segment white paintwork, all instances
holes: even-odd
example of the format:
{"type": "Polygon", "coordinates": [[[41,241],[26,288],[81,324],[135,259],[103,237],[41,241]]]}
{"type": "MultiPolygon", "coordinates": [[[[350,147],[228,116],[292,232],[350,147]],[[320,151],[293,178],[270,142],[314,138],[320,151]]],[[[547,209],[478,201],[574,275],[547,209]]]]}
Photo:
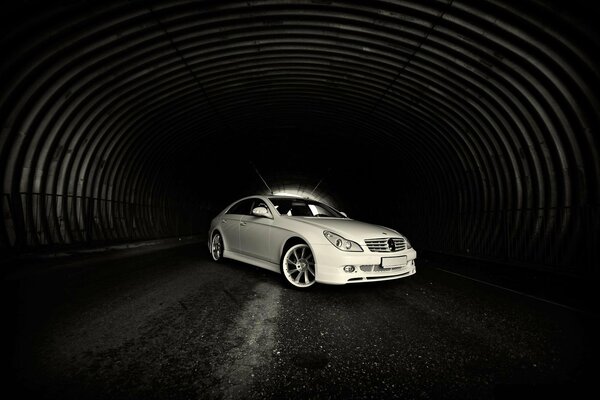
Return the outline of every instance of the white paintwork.
{"type": "Polygon", "coordinates": [[[397,231],[384,227],[353,220],[348,218],[320,217],[303,217],[280,215],[268,198],[281,196],[261,196],[257,195],[238,200],[253,199],[262,200],[270,212],[265,216],[226,214],[237,201],[228,206],[212,220],[209,232],[209,249],[212,236],[217,231],[222,234],[224,248],[223,257],[233,259],[280,273],[280,264],[285,244],[292,238],[300,239],[310,247],[316,262],[316,282],[331,284],[342,284],[403,278],[412,275],[416,272],[415,266],[416,250],[412,249],[395,252],[371,252],[366,245],[365,239],[403,237],[397,231]],[[397,257],[406,256],[406,266],[399,270],[380,272],[362,272],[359,265],[381,265],[382,257],[397,257]],[[326,229],[358,244],[362,247],[363,252],[346,252],[337,248],[328,241],[323,233],[326,229]],[[343,272],[344,265],[354,265],[357,270],[352,273],[343,272]]]}

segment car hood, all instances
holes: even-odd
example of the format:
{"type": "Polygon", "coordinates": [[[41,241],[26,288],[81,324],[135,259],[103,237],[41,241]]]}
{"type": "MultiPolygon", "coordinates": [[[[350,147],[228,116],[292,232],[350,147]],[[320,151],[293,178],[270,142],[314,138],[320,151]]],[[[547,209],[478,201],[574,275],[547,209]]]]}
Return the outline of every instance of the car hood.
{"type": "Polygon", "coordinates": [[[295,217],[288,217],[290,219],[320,228],[324,230],[328,230],[332,232],[340,235],[347,239],[357,241],[361,241],[365,239],[398,236],[398,232],[385,227],[349,219],[333,218],[317,218],[295,217]]]}

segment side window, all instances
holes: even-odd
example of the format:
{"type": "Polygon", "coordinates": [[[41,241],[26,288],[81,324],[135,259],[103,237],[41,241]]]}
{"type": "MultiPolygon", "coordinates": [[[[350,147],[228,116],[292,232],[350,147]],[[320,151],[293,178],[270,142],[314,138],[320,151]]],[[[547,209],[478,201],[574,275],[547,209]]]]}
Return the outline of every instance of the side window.
{"type": "Polygon", "coordinates": [[[247,215],[251,214],[251,207],[254,199],[247,199],[239,202],[235,204],[228,210],[226,214],[247,215]]]}
{"type": "Polygon", "coordinates": [[[283,199],[271,199],[271,201],[277,211],[282,215],[291,215],[290,211],[292,203],[291,201],[283,199]]]}
{"type": "Polygon", "coordinates": [[[293,202],[292,204],[291,211],[291,215],[296,216],[313,216],[312,212],[311,211],[306,202],[293,202]]]}
{"type": "Polygon", "coordinates": [[[254,208],[261,206],[265,208],[270,211],[269,207],[267,206],[266,202],[260,199],[254,199],[254,201],[251,209],[250,212],[251,213],[254,208]]]}

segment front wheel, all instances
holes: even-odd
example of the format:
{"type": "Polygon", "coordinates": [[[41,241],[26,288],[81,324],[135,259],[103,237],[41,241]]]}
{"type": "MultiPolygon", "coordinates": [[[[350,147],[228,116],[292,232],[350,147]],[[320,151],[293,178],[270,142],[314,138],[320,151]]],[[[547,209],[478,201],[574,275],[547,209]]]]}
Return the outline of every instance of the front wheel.
{"type": "Polygon", "coordinates": [[[283,255],[281,265],[282,273],[288,283],[294,287],[303,289],[311,286],[316,282],[315,265],[314,257],[309,246],[305,244],[298,244],[289,248],[283,255]]]}
{"type": "Polygon", "coordinates": [[[211,255],[214,261],[219,262],[222,260],[223,254],[223,241],[221,236],[218,232],[213,235],[213,236],[211,240],[211,255]]]}

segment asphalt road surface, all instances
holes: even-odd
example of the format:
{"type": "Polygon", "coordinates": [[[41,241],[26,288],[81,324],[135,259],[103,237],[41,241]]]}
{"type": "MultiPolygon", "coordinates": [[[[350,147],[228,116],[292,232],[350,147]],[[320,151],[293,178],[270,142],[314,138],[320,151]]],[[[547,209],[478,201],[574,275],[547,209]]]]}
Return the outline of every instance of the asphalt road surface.
{"type": "Polygon", "coordinates": [[[211,260],[203,243],[153,251],[132,252],[120,257],[97,256],[17,270],[4,279],[5,332],[9,332],[8,346],[10,374],[4,374],[19,397],[70,399],[323,398],[433,398],[515,398],[516,394],[536,398],[569,398],[591,387],[597,375],[594,316],[486,285],[440,270],[445,266],[418,260],[416,276],[394,281],[341,286],[317,285],[309,293],[286,288],[277,274],[229,260],[219,265],[211,260]]]}

